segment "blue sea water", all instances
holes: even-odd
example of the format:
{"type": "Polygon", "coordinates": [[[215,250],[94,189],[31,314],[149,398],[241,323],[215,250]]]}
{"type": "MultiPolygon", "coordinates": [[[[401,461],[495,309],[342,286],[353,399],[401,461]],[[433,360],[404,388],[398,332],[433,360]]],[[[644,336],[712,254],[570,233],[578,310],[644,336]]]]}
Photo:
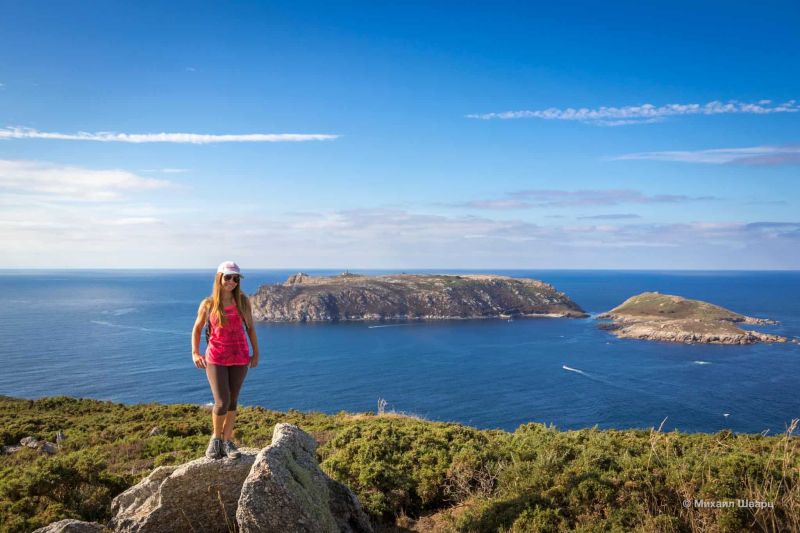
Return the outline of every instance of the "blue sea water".
{"type": "MultiPolygon", "coordinates": [[[[294,409],[329,413],[375,411],[379,397],[387,400],[387,409],[411,413],[431,420],[454,421],[482,428],[513,429],[526,422],[544,422],[562,428],[650,428],[663,423],[666,430],[714,432],[725,428],[740,432],[783,432],[791,419],[800,416],[800,346],[796,344],[737,346],[681,345],[617,339],[588,319],[481,320],[391,323],[258,324],[262,363],[248,375],[240,400],[243,405],[259,405],[276,410],[294,409]]],[[[0,270],[0,394],[26,398],[67,395],[125,402],[206,403],[212,400],[204,373],[191,365],[190,334],[199,301],[210,292],[213,273],[196,271],[24,271],[0,270]]],[[[532,277],[557,286],[592,315],[611,309],[630,296],[648,290],[705,300],[747,315],[772,318],[781,323],[761,330],[800,338],[800,272],[493,271],[517,277],[532,277]]],[[[242,288],[251,293],[261,284],[281,282],[295,271],[249,271],[242,288]]],[[[339,271],[308,271],[312,274],[335,274],[339,271]]]]}

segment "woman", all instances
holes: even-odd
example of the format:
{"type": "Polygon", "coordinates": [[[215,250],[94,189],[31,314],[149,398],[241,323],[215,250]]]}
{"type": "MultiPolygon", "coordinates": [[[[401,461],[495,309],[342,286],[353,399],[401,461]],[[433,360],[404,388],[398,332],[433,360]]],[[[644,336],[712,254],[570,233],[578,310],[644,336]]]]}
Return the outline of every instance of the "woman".
{"type": "Polygon", "coordinates": [[[240,454],[233,441],[233,437],[238,397],[248,369],[257,367],[259,359],[259,349],[249,301],[240,286],[241,275],[239,266],[234,261],[226,261],[219,265],[214,282],[212,295],[201,302],[192,333],[192,358],[197,368],[205,369],[214,399],[212,418],[213,433],[205,454],[210,459],[229,458],[237,458],[240,454]],[[199,352],[201,331],[208,325],[208,344],[205,355],[199,352]],[[252,358],[245,335],[245,331],[252,347],[252,358]]]}

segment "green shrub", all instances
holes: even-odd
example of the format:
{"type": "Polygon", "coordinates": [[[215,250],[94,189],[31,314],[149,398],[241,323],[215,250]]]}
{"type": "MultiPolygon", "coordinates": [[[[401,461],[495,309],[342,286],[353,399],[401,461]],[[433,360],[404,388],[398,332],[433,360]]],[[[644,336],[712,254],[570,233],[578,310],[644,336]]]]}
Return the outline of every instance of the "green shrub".
{"type": "MultiPolygon", "coordinates": [[[[797,439],[785,436],[737,435],[727,431],[712,435],[588,429],[570,432],[534,423],[522,425],[515,432],[489,431],[398,416],[274,412],[258,407],[241,407],[236,425],[242,446],[263,447],[270,443],[275,422],[295,423],[319,440],[318,454],[324,471],[354,490],[374,521],[411,527],[417,518],[437,517],[447,530],[478,532],[567,531],[629,531],[679,533],[694,531],[800,531],[800,452],[797,439]],[[736,498],[772,502],[772,509],[682,507],[685,499],[726,500],[736,498]]],[[[26,435],[53,441],[59,429],[67,436],[59,453],[50,457],[26,448],[9,455],[0,455],[0,532],[24,532],[66,518],[104,522],[110,518],[110,500],[159,466],[184,463],[202,455],[210,428],[210,412],[198,405],[127,405],[60,397],[32,401],[0,397],[0,438],[5,446],[15,444],[26,435]],[[150,436],[153,427],[160,428],[160,434],[150,436]]]]}

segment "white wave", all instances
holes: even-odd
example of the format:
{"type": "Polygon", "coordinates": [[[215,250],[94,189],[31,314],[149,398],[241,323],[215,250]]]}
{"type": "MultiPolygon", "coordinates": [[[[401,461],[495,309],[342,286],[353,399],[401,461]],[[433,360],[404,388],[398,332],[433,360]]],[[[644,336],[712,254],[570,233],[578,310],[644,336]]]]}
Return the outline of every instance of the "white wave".
{"type": "Polygon", "coordinates": [[[146,332],[151,333],[163,333],[184,336],[187,333],[178,331],[152,328],[141,327],[137,326],[128,326],[124,325],[116,324],[106,321],[91,320],[90,322],[96,324],[111,327],[123,329],[128,329],[146,332]]]}
{"type": "Polygon", "coordinates": [[[701,365],[708,365],[712,363],[705,361],[695,360],[697,361],[693,361],[694,364],[701,365]]]}
{"type": "Polygon", "coordinates": [[[390,325],[372,325],[367,327],[370,329],[378,328],[399,327],[406,326],[410,326],[410,324],[392,324],[390,325]]]}
{"type": "Polygon", "coordinates": [[[589,375],[584,372],[584,371],[570,367],[566,365],[562,365],[562,368],[565,370],[574,372],[587,376],[589,375]]]}

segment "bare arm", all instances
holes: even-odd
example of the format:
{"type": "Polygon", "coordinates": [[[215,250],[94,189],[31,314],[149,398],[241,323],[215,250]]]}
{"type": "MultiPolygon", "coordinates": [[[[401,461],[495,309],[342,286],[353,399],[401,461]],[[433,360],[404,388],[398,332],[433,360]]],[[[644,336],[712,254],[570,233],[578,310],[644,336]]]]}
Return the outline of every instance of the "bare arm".
{"type": "Polygon", "coordinates": [[[249,305],[246,319],[248,336],[252,347],[253,353],[250,363],[250,368],[254,368],[258,365],[260,354],[257,336],[252,315],[252,309],[249,305]]]}
{"type": "Polygon", "coordinates": [[[199,368],[206,368],[206,362],[204,356],[199,352],[201,332],[208,319],[208,308],[205,301],[202,301],[198,310],[197,317],[192,330],[191,347],[192,345],[192,358],[195,365],[199,368]]]}

